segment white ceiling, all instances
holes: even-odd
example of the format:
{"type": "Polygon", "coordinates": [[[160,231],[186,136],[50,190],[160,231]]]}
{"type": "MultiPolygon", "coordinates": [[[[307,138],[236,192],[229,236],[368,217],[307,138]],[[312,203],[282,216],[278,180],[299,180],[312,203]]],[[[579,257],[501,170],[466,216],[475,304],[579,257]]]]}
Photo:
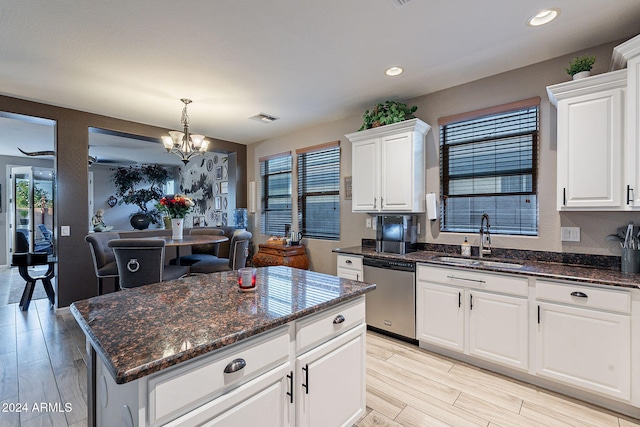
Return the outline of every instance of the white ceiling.
{"type": "Polygon", "coordinates": [[[407,99],[614,40],[630,38],[640,32],[640,0],[556,0],[534,1],[492,0],[412,0],[403,7],[395,9],[390,0],[276,0],[192,0],[185,2],[170,0],[139,1],[123,0],[48,1],[4,1],[0,6],[0,93],[17,97],[173,129],[180,129],[181,97],[193,99],[189,109],[192,131],[221,139],[248,144],[335,119],[356,115],[384,99],[407,99]],[[561,8],[560,18],[545,27],[526,27],[525,21],[544,7],[561,8]],[[247,119],[260,111],[282,119],[268,125],[247,119]],[[406,73],[394,78],[385,77],[384,70],[391,65],[403,66],[406,73]]]}

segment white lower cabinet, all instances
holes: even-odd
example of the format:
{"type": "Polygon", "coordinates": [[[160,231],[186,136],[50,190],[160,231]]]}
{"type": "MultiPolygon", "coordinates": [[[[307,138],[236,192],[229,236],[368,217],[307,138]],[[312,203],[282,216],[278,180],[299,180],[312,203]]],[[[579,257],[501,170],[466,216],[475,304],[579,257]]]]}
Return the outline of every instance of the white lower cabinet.
{"type": "Polygon", "coordinates": [[[528,367],[528,302],[526,298],[469,290],[470,301],[469,306],[469,335],[468,346],[469,354],[525,371],[528,367]]]}
{"type": "Polygon", "coordinates": [[[337,276],[346,279],[360,281],[364,281],[363,268],[363,256],[344,255],[340,254],[337,257],[337,276]]]}
{"type": "Polygon", "coordinates": [[[296,426],[320,427],[353,425],[355,421],[363,415],[366,407],[365,395],[365,370],[362,361],[366,354],[365,342],[366,326],[362,324],[348,332],[299,356],[296,361],[296,375],[300,378],[297,382],[296,391],[298,397],[296,401],[296,426]]]}
{"type": "Polygon", "coordinates": [[[630,400],[631,379],[631,336],[630,293],[622,290],[610,290],[539,281],[537,285],[537,299],[538,321],[536,339],[536,375],[548,378],[601,394],[625,400],[630,400]]]}
{"type": "Polygon", "coordinates": [[[528,279],[509,275],[484,273],[469,270],[434,267],[419,264],[417,270],[417,337],[420,343],[426,343],[440,346],[521,370],[528,370],[528,279]]]}

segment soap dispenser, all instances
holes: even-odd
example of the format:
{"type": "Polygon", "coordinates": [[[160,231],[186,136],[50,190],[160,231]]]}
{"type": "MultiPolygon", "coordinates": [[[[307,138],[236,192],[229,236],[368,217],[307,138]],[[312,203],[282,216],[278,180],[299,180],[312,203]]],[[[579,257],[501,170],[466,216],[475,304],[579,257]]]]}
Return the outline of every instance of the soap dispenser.
{"type": "Polygon", "coordinates": [[[464,241],[461,245],[461,255],[463,256],[470,257],[471,255],[471,245],[468,241],[468,239],[465,235],[464,241]]]}

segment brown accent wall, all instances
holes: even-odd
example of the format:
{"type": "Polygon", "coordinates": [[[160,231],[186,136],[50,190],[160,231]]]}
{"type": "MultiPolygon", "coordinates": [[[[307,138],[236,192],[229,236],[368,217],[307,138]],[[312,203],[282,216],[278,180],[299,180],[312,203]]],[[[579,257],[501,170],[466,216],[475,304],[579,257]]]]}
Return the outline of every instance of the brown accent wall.
{"type": "MultiPolygon", "coordinates": [[[[167,133],[167,129],[45,104],[0,95],[0,111],[56,120],[55,169],[57,190],[55,198],[55,229],[58,259],[56,270],[57,287],[56,300],[56,307],[65,307],[76,301],[97,295],[97,285],[88,244],[83,240],[86,234],[88,218],[88,164],[89,126],[148,137],[159,138],[167,133]],[[60,225],[69,225],[71,230],[70,236],[60,237],[60,225]]],[[[210,138],[210,151],[235,153],[238,163],[236,189],[236,206],[246,206],[247,188],[246,145],[210,138]]]]}

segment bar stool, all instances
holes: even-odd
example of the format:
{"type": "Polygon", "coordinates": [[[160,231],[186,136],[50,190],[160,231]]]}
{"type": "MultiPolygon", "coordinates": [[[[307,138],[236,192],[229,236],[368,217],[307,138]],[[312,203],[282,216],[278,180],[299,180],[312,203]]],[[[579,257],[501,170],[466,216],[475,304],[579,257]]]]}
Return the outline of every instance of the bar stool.
{"type": "Polygon", "coordinates": [[[55,303],[55,295],[51,280],[54,276],[54,270],[55,258],[49,257],[47,253],[17,253],[12,256],[12,266],[17,266],[20,275],[26,282],[25,287],[19,305],[22,311],[27,311],[30,303],[37,280],[41,280],[50,302],[53,306],[55,303]],[[44,275],[37,276],[33,277],[29,274],[28,267],[37,265],[48,265],[48,268],[44,275]]]}

